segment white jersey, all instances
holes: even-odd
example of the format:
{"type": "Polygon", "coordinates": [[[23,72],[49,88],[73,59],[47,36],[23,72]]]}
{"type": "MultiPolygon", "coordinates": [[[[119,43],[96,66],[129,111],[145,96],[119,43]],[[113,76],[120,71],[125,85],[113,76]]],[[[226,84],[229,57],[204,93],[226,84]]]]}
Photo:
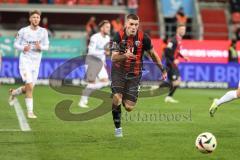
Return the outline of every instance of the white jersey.
{"type": "Polygon", "coordinates": [[[48,50],[49,46],[48,34],[46,29],[39,27],[35,30],[33,30],[28,26],[19,30],[19,31],[14,43],[14,47],[21,52],[19,60],[19,70],[23,81],[27,83],[31,83],[35,84],[37,80],[38,76],[41,59],[43,50],[48,50]],[[28,45],[30,45],[30,49],[28,52],[24,52],[24,47],[28,45]],[[38,41],[39,42],[41,50],[37,50],[35,46],[35,45],[38,41]]]}
{"type": "Polygon", "coordinates": [[[88,48],[88,55],[92,55],[99,58],[100,59],[105,63],[106,58],[105,51],[105,47],[110,41],[110,36],[106,35],[107,36],[103,36],[100,32],[98,33],[97,33],[91,36],[90,41],[88,48]]]}
{"type": "Polygon", "coordinates": [[[18,50],[22,52],[21,53],[20,57],[23,56],[26,58],[33,60],[40,61],[42,56],[42,51],[44,50],[48,50],[49,46],[48,33],[46,29],[41,27],[39,27],[35,30],[33,30],[29,27],[31,26],[27,26],[19,30],[19,31],[14,43],[14,47],[18,50]],[[29,51],[25,53],[23,53],[24,47],[26,46],[29,45],[31,46],[29,51]],[[36,42],[39,42],[41,47],[41,50],[37,50],[35,47],[36,42]]]}

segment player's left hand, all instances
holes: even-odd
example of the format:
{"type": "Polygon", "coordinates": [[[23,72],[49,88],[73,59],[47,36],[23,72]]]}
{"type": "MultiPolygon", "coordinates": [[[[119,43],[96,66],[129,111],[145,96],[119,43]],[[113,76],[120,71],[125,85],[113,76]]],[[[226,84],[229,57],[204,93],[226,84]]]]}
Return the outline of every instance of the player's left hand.
{"type": "Polygon", "coordinates": [[[165,80],[167,79],[167,71],[165,69],[162,73],[162,79],[165,80]]]}
{"type": "Polygon", "coordinates": [[[36,51],[37,50],[39,50],[40,52],[41,48],[40,43],[38,40],[35,44],[36,51]]]}
{"type": "Polygon", "coordinates": [[[110,49],[105,49],[105,54],[106,56],[110,56],[111,54],[110,49]]]}
{"type": "Polygon", "coordinates": [[[175,59],[174,62],[174,63],[176,66],[181,62],[177,59],[175,59]]]}
{"type": "Polygon", "coordinates": [[[110,56],[111,52],[110,54],[110,42],[104,46],[105,54],[106,56],[110,56]]]}

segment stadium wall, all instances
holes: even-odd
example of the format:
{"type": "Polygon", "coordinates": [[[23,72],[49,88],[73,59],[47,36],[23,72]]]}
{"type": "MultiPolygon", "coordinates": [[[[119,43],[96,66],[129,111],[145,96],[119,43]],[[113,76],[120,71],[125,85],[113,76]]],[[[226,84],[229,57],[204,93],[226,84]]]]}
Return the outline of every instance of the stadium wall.
{"type": "MultiPolygon", "coordinates": [[[[179,66],[180,71],[183,82],[182,81],[181,87],[198,88],[234,88],[238,86],[238,82],[240,77],[240,67],[238,63],[228,62],[228,49],[231,41],[197,41],[193,40],[191,41],[187,40],[183,42],[182,54],[190,58],[190,62],[182,62],[179,66]]],[[[63,42],[59,43],[55,42],[55,52],[59,55],[57,56],[53,56],[54,54],[50,48],[49,54],[45,54],[45,55],[42,61],[39,74],[40,84],[48,84],[48,79],[54,70],[69,59],[81,55],[78,48],[76,44],[69,40],[62,40],[63,42]],[[72,54],[70,54],[70,50],[61,51],[61,48],[56,50],[56,48],[65,44],[68,45],[68,48],[76,48],[72,54]],[[59,56],[61,55],[66,55],[64,56],[59,56]]],[[[16,83],[21,82],[19,73],[18,64],[18,60],[17,56],[13,54],[12,56],[6,54],[3,58],[2,69],[0,75],[0,81],[3,83],[16,83]]],[[[162,75],[159,70],[150,60],[145,60],[142,81],[158,81],[162,75]]],[[[83,82],[85,71],[85,66],[81,66],[72,72],[67,78],[69,80],[73,83],[77,85],[83,82]]],[[[153,39],[153,44],[157,51],[161,54],[160,50],[161,40],[157,39],[153,39]]],[[[111,62],[108,59],[107,66],[108,70],[110,74],[111,62]]],[[[2,50],[7,50],[7,44],[5,47],[1,47],[2,50]]],[[[240,45],[237,45],[239,55],[240,49],[240,45]]]]}

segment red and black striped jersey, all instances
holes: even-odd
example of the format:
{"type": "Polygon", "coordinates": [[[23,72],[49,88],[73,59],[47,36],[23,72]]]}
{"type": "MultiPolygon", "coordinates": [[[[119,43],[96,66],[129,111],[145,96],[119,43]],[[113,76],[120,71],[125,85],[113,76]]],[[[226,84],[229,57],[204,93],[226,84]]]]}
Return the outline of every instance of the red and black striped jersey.
{"type": "Polygon", "coordinates": [[[168,41],[167,47],[166,47],[164,52],[166,60],[166,65],[169,67],[178,67],[176,66],[175,66],[173,62],[174,62],[175,59],[181,58],[183,57],[181,53],[180,52],[181,48],[182,50],[182,38],[178,36],[173,37],[169,42],[168,41]]]}
{"type": "Polygon", "coordinates": [[[121,62],[113,62],[112,66],[112,70],[116,70],[114,69],[127,73],[134,73],[134,75],[138,75],[141,73],[142,69],[142,64],[144,51],[148,51],[152,49],[153,46],[152,45],[151,40],[148,35],[139,30],[135,36],[133,37],[127,36],[125,30],[121,30],[115,34],[112,41],[113,41],[113,43],[119,44],[123,42],[128,42],[132,45],[130,50],[132,50],[134,55],[137,57],[133,58],[131,57],[121,62]]]}

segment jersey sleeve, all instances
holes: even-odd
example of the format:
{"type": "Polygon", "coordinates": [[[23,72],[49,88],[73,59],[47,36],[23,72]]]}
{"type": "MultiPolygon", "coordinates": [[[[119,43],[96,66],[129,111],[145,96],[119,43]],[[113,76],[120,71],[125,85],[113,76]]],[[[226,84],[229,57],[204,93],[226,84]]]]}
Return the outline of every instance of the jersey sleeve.
{"type": "Polygon", "coordinates": [[[143,49],[146,51],[148,51],[152,49],[153,48],[152,43],[150,37],[146,34],[144,34],[143,41],[143,49]]]}
{"type": "Polygon", "coordinates": [[[24,33],[22,28],[21,30],[19,30],[15,39],[14,44],[14,48],[20,51],[23,51],[24,49],[23,41],[23,37],[24,33]]]}
{"type": "Polygon", "coordinates": [[[44,29],[43,38],[40,45],[42,51],[43,50],[48,50],[49,48],[49,44],[48,33],[46,29],[44,29]]]}

